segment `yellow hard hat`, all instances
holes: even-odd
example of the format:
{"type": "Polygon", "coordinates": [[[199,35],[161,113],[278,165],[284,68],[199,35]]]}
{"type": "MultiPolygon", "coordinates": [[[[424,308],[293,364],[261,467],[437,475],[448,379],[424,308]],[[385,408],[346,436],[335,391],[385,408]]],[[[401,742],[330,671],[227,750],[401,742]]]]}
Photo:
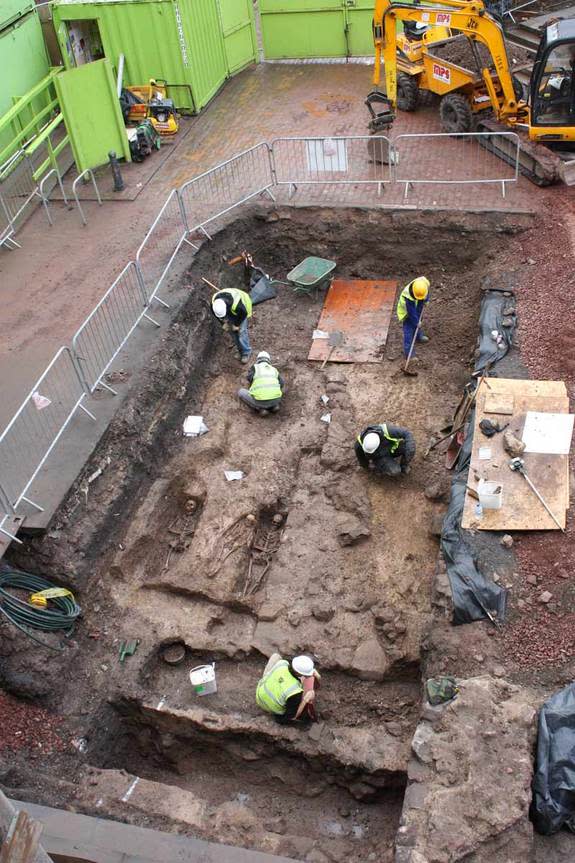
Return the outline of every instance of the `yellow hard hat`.
{"type": "Polygon", "coordinates": [[[422,276],[415,279],[412,284],[412,291],[413,295],[416,300],[425,300],[428,295],[430,284],[429,280],[426,277],[422,276]]]}

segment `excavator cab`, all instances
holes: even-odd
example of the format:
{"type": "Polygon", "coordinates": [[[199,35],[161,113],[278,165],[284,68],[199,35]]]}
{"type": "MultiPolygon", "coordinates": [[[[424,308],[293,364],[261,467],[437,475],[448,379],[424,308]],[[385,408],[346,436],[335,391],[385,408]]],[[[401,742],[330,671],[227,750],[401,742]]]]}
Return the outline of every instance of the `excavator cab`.
{"type": "Polygon", "coordinates": [[[575,20],[563,20],[548,25],[540,43],[532,71],[530,86],[531,128],[530,138],[544,142],[563,141],[575,141],[575,20]]]}

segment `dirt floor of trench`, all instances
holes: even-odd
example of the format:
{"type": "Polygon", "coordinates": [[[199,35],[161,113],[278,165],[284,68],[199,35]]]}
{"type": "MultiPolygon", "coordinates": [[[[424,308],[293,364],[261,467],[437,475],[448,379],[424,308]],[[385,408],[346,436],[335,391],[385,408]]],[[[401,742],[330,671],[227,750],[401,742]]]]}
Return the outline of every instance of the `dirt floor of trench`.
{"type": "Polygon", "coordinates": [[[191,293],[148,369],[133,377],[131,398],[115,419],[83,479],[99,464],[106,468],[85,499],[81,478],[48,534],[13,554],[13,563],[72,584],[83,606],[83,621],[63,654],[40,652],[4,626],[2,683],[9,692],[47,707],[63,747],[40,743],[30,762],[28,746],[0,755],[4,788],[53,805],[71,804],[80,809],[308,860],[390,860],[399,818],[411,738],[419,714],[421,653],[431,612],[430,589],[439,546],[432,525],[442,513],[450,481],[439,452],[423,458],[431,433],[446,426],[460,397],[475,344],[482,278],[499,270],[500,236],[511,238],[524,227],[521,216],[390,213],[340,209],[255,210],[218,233],[196,256],[185,278],[191,293]],[[238,402],[236,393],[246,371],[208,311],[209,291],[200,277],[228,286],[241,276],[224,261],[246,247],[259,265],[280,279],[309,253],[336,260],[339,277],[396,279],[400,286],[422,272],[432,280],[432,299],[425,319],[431,342],[420,349],[420,376],[408,379],[401,373],[401,333],[394,318],[380,363],[358,365],[309,363],[306,357],[325,295],[302,297],[283,287],[277,299],[256,307],[250,334],[254,350],[268,349],[288,384],[281,413],[259,418],[238,402]],[[308,731],[282,728],[256,710],[253,695],[266,658],[275,649],[287,656],[303,651],[313,654],[324,677],[318,700],[320,723],[308,731]],[[410,475],[395,481],[378,481],[357,467],[352,449],[356,434],[368,423],[388,420],[411,428],[419,448],[410,475]],[[202,700],[194,696],[187,677],[190,666],[215,660],[219,693],[202,700]],[[256,533],[274,548],[268,563],[249,566],[248,546],[256,533]],[[195,440],[181,436],[183,417],[202,413],[210,432],[195,440]],[[189,806],[175,815],[161,808],[169,785],[188,795],[189,806]],[[161,658],[161,647],[174,641],[187,646],[184,664],[170,668],[161,658]],[[118,645],[125,638],[141,639],[136,654],[119,664],[118,645]],[[138,793],[122,802],[128,776],[142,777],[138,793]],[[227,483],[223,470],[243,470],[243,480],[227,483]],[[330,424],[322,423],[322,394],[329,397],[330,424]]]}

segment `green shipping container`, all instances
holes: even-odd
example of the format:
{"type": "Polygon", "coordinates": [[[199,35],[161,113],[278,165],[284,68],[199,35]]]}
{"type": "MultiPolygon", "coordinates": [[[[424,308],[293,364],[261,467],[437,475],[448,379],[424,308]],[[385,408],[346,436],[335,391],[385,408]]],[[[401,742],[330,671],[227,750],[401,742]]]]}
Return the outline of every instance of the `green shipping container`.
{"type": "MultiPolygon", "coordinates": [[[[0,16],[2,28],[0,34],[0,68],[2,72],[2,85],[0,89],[0,116],[4,115],[13,105],[15,100],[23,96],[49,73],[49,63],[41,26],[37,12],[29,0],[0,0],[0,16]]],[[[0,150],[9,144],[13,136],[6,131],[0,138],[0,150]]],[[[45,102],[38,100],[37,108],[42,107],[45,102]]]]}
{"type": "Polygon", "coordinates": [[[372,56],[373,52],[372,22],[375,0],[260,0],[259,5],[261,20],[264,55],[266,59],[372,56]]]}
{"type": "Polygon", "coordinates": [[[106,57],[117,74],[120,54],[125,56],[123,85],[144,85],[152,78],[161,79],[172,85],[169,94],[180,109],[198,112],[218,91],[225,79],[257,59],[257,51],[252,0],[106,0],[60,0],[53,6],[53,20],[66,67],[73,68],[106,57]]]}

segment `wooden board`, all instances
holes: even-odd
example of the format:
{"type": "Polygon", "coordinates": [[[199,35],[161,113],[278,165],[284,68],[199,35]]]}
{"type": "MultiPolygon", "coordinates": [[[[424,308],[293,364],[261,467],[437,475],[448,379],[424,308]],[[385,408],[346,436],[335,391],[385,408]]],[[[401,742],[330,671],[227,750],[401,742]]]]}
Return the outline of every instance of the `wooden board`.
{"type": "MultiPolygon", "coordinates": [[[[330,357],[330,362],[382,362],[382,347],[385,345],[394,308],[397,285],[397,281],[367,280],[334,280],[329,289],[317,328],[328,333],[340,331],[344,334],[344,340],[341,346],[335,348],[330,357]]],[[[323,362],[331,350],[327,339],[314,339],[307,359],[323,362]]]]}
{"type": "MultiPolygon", "coordinates": [[[[486,417],[485,404],[488,394],[491,402],[497,396],[513,396],[515,409],[513,416],[500,415],[501,424],[510,423],[509,430],[521,439],[527,411],[569,413],[569,402],[564,382],[516,380],[489,378],[490,390],[479,394],[475,414],[473,443],[468,484],[475,489],[477,485],[476,476],[499,483],[503,488],[503,507],[499,510],[484,510],[481,521],[475,518],[475,501],[467,491],[461,527],[483,530],[558,530],[556,525],[521,475],[510,470],[508,465],[510,458],[503,448],[503,433],[487,439],[479,429],[479,423],[486,417]],[[491,448],[492,456],[487,462],[478,458],[479,446],[491,448]]],[[[524,457],[526,472],[560,522],[564,527],[569,503],[569,456],[527,453],[524,457]]],[[[498,415],[490,412],[489,419],[496,420],[498,415]]]]}
{"type": "Polygon", "coordinates": [[[507,393],[504,394],[493,391],[488,391],[485,398],[484,413],[494,413],[504,415],[513,415],[514,411],[514,398],[513,394],[507,393]]]}

